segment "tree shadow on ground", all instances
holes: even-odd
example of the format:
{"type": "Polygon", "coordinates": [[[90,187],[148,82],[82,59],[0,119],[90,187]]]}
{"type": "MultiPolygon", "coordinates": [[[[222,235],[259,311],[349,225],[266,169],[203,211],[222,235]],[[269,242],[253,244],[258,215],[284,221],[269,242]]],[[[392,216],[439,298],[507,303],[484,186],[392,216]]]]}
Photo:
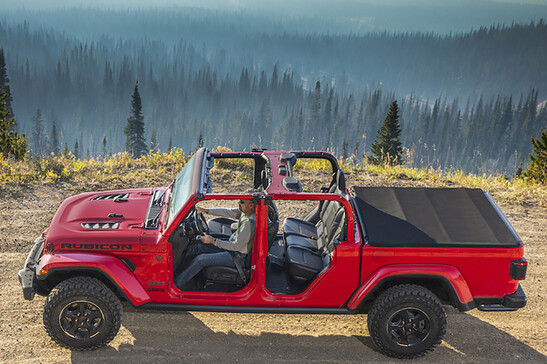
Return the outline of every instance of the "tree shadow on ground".
{"type": "MultiPolygon", "coordinates": [[[[92,352],[72,352],[72,362],[150,363],[211,362],[250,362],[254,363],[301,362],[327,363],[356,362],[401,363],[401,360],[387,357],[376,351],[369,335],[327,335],[276,333],[275,320],[269,321],[262,316],[242,317],[249,314],[234,314],[222,317],[223,325],[230,328],[226,331],[216,331],[192,314],[184,312],[142,311],[125,307],[123,327],[118,336],[111,345],[92,352]],[[249,324],[253,325],[252,334],[236,332],[247,332],[249,324]]],[[[411,361],[415,363],[431,363],[448,362],[452,363],[538,362],[547,362],[547,357],[503,331],[470,315],[448,308],[448,331],[442,344],[426,357],[411,361]]],[[[313,316],[300,316],[286,315],[281,320],[297,320],[296,325],[307,317],[313,320],[313,316]]],[[[364,316],[353,316],[365,326],[364,316]]],[[[329,320],[337,320],[337,316],[329,316],[329,320]]],[[[318,327],[318,333],[325,329],[318,327]]]]}

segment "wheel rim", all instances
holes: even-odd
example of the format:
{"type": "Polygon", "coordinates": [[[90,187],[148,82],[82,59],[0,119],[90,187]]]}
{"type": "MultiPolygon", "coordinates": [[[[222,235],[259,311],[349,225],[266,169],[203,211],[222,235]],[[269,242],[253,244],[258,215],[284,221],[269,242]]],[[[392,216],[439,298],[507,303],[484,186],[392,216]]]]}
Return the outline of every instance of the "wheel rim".
{"type": "Polygon", "coordinates": [[[423,311],[417,308],[405,308],[395,312],[388,321],[387,330],[390,338],[396,345],[410,347],[418,345],[425,341],[429,335],[431,326],[431,322],[429,316],[423,311]]]}
{"type": "Polygon", "coordinates": [[[88,339],[93,337],[100,333],[104,323],[104,315],[101,309],[96,305],[88,301],[75,301],[66,305],[61,311],[59,318],[59,324],[64,333],[73,338],[78,339],[88,339]]]}

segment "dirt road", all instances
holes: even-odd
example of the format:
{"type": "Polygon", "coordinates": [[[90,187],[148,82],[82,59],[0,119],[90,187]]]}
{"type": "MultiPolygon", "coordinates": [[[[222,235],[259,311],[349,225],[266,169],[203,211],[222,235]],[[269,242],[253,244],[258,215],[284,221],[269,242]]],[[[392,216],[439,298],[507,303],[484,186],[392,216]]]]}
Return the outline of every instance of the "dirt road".
{"type": "MultiPolygon", "coordinates": [[[[33,240],[48,225],[61,200],[84,189],[69,185],[19,187],[0,191],[0,341],[0,363],[105,362],[124,363],[147,362],[287,362],[348,363],[357,362],[400,363],[404,361],[390,359],[375,351],[366,328],[366,315],[276,315],[191,312],[191,313],[146,311],[136,310],[126,305],[121,329],[114,341],[104,348],[88,353],[73,352],[59,347],[45,334],[42,322],[42,309],[45,298],[39,296],[32,301],[24,301],[16,272],[22,267],[33,240]]],[[[523,286],[529,300],[527,307],[515,312],[480,312],[476,310],[464,313],[446,306],[448,316],[448,332],[442,345],[426,357],[411,362],[440,363],[511,363],[516,362],[547,363],[547,262],[547,209],[531,206],[506,205],[501,207],[525,243],[525,254],[529,262],[528,274],[523,286]]]]}

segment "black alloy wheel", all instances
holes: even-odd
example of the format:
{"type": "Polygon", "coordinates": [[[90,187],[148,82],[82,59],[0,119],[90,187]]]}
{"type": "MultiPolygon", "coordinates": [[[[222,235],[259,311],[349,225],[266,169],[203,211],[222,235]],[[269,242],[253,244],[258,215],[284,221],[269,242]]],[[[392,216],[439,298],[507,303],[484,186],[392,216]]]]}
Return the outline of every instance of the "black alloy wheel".
{"type": "Polygon", "coordinates": [[[429,335],[430,331],[431,323],[429,316],[421,310],[413,307],[408,307],[395,312],[388,320],[388,324],[387,328],[392,339],[395,344],[409,347],[418,345],[425,341],[429,335]]]}
{"type": "Polygon", "coordinates": [[[69,336],[73,338],[80,339],[92,338],[99,334],[104,324],[104,315],[102,311],[99,307],[88,301],[76,301],[68,304],[61,310],[59,317],[59,324],[62,330],[69,336]]]}

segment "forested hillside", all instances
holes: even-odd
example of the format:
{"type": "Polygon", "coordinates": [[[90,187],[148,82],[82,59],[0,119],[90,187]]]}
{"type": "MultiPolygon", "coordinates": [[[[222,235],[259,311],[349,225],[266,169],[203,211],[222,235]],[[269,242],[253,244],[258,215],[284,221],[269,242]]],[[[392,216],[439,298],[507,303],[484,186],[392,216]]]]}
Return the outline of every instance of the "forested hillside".
{"type": "Polygon", "coordinates": [[[520,162],[527,162],[531,137],[537,137],[547,124],[547,108],[538,106],[547,96],[547,72],[543,60],[547,59],[547,26],[543,21],[525,25],[499,26],[448,36],[429,34],[392,34],[344,35],[281,33],[283,21],[265,23],[263,33],[256,19],[205,14],[191,16],[181,11],[144,13],[139,11],[89,12],[85,20],[74,10],[65,12],[64,31],[36,26],[27,21],[3,20],[0,24],[0,44],[4,51],[18,129],[29,135],[32,152],[46,154],[66,144],[72,150],[77,142],[82,156],[122,151],[125,144],[124,128],[128,117],[131,93],[138,79],[142,98],[146,138],[156,131],[160,149],[166,150],[169,144],[189,150],[195,148],[201,133],[207,146],[224,145],[234,149],[257,147],[296,149],[331,149],[338,154],[360,158],[368,151],[390,103],[396,98],[400,104],[403,144],[408,150],[406,161],[416,166],[426,165],[461,168],[475,172],[514,171],[520,162]],[[67,26],[79,19],[82,29],[68,33],[67,26]],[[102,25],[81,35],[94,22],[102,25]]]}

